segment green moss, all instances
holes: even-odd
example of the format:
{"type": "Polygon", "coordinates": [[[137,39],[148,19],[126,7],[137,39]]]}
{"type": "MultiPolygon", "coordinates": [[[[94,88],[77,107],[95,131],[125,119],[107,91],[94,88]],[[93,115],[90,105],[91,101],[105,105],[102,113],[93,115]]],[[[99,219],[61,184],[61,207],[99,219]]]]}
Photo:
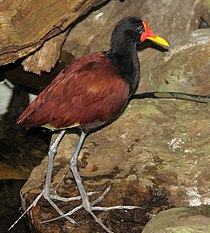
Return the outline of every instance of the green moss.
{"type": "Polygon", "coordinates": [[[209,153],[210,155],[210,144],[206,144],[202,146],[201,151],[202,152],[206,154],[209,153]]]}
{"type": "Polygon", "coordinates": [[[169,233],[195,233],[199,232],[204,233],[210,232],[210,208],[207,206],[201,206],[203,207],[181,208],[175,208],[168,210],[160,212],[157,216],[153,217],[151,221],[147,224],[143,231],[143,233],[162,233],[160,232],[169,233]]]}
{"type": "Polygon", "coordinates": [[[204,0],[204,4],[207,9],[210,10],[210,0],[204,0]]]}

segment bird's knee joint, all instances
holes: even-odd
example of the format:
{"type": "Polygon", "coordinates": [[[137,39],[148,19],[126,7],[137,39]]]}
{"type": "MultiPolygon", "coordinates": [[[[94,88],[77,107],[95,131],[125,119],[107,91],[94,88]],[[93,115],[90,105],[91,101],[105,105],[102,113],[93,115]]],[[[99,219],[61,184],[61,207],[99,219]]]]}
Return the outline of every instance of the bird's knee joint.
{"type": "Polygon", "coordinates": [[[76,162],[74,161],[70,161],[70,168],[73,168],[77,166],[76,162]]]}
{"type": "Polygon", "coordinates": [[[55,147],[51,147],[50,149],[51,153],[55,154],[57,151],[55,147]]]}

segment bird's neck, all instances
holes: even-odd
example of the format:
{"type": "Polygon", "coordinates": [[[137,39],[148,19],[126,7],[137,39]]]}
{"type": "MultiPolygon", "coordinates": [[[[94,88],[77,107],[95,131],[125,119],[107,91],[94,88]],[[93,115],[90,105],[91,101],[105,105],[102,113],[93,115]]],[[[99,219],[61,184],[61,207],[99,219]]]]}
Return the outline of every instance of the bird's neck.
{"type": "Polygon", "coordinates": [[[128,44],[124,44],[126,45],[121,44],[121,46],[117,47],[113,47],[107,54],[112,60],[113,65],[117,68],[119,72],[122,77],[129,85],[130,91],[130,95],[136,90],[140,77],[140,67],[139,60],[137,55],[136,44],[132,43],[128,44]]]}

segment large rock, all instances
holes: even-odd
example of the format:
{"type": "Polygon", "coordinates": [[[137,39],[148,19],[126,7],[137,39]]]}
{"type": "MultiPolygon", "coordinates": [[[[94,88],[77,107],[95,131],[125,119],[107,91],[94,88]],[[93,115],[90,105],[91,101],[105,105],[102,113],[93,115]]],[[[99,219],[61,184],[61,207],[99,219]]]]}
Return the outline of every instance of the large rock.
{"type": "Polygon", "coordinates": [[[173,41],[173,45],[170,50],[170,53],[166,54],[158,65],[151,70],[149,79],[152,90],[159,91],[174,91],[183,92],[194,93],[202,95],[210,95],[210,77],[209,73],[210,69],[210,32],[209,28],[207,29],[197,30],[190,33],[177,38],[173,41]]]}
{"type": "MultiPolygon", "coordinates": [[[[88,191],[96,190],[103,191],[109,184],[113,186],[110,192],[102,203],[102,205],[109,205],[124,204],[144,206],[147,199],[149,199],[146,194],[148,192],[147,187],[158,188],[169,193],[168,197],[173,206],[182,206],[208,204],[210,200],[209,180],[210,150],[209,144],[210,138],[210,122],[209,118],[210,110],[208,105],[198,103],[170,100],[134,100],[128,107],[124,114],[116,121],[111,125],[97,132],[92,134],[87,138],[79,157],[79,171],[83,178],[85,186],[88,191]]],[[[76,195],[77,191],[74,183],[69,172],[69,159],[73,151],[78,140],[78,136],[74,134],[67,134],[61,142],[55,161],[53,181],[53,187],[60,180],[63,174],[67,173],[68,177],[60,187],[58,193],[63,196],[76,195]]],[[[38,232],[45,232],[55,226],[62,232],[62,228],[67,226],[72,228],[72,232],[95,232],[94,229],[100,229],[84,212],[80,212],[81,216],[75,219],[81,223],[81,227],[73,226],[66,221],[56,222],[49,224],[40,224],[41,221],[56,216],[55,212],[44,201],[38,203],[36,208],[33,209],[31,215],[32,220],[35,225],[38,232]]],[[[47,162],[47,157],[38,168],[34,169],[29,180],[22,190],[22,197],[25,209],[42,190],[47,162]]],[[[128,216],[134,212],[126,211],[120,218],[125,223],[125,228],[119,228],[119,215],[115,214],[110,216],[115,219],[110,220],[109,214],[105,213],[101,214],[100,218],[109,225],[114,232],[122,232],[126,229],[132,230],[133,228],[143,224],[142,222],[134,222],[128,216]]],[[[66,211],[72,208],[76,203],[62,204],[58,205],[66,211]]],[[[146,213],[142,216],[142,210],[136,213],[137,219],[142,219],[146,218],[146,213]]]]}

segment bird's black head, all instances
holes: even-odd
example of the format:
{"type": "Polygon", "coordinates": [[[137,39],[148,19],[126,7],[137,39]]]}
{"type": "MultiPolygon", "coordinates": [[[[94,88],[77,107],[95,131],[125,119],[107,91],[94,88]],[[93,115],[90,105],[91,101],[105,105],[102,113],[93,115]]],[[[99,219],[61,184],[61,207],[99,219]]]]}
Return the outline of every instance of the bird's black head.
{"type": "Polygon", "coordinates": [[[129,44],[130,43],[135,44],[143,42],[147,39],[151,40],[157,43],[165,46],[169,46],[169,44],[162,38],[158,36],[149,29],[147,24],[145,20],[141,19],[138,17],[129,16],[124,18],[120,21],[118,23],[114,29],[112,35],[112,45],[114,48],[124,46],[129,44]]]}
{"type": "Polygon", "coordinates": [[[129,42],[130,41],[135,43],[139,43],[140,41],[140,37],[144,30],[144,27],[140,18],[136,17],[128,17],[124,18],[120,21],[118,23],[114,29],[112,35],[112,43],[115,48],[115,43],[129,42]]]}

